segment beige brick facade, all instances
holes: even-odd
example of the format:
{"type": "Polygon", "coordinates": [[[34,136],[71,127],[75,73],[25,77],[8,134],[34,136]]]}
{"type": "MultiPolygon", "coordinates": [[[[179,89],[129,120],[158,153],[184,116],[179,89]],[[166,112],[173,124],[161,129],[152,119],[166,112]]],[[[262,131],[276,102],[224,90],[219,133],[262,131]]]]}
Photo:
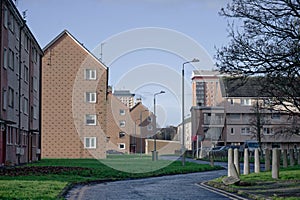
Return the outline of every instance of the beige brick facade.
{"type": "Polygon", "coordinates": [[[64,31],[44,48],[45,55],[42,60],[43,69],[42,72],[42,158],[86,158],[91,157],[102,158],[106,158],[106,147],[107,139],[106,134],[107,90],[107,68],[91,54],[67,31],[64,31]],[[96,102],[91,103],[86,101],[87,91],[96,95],[96,102]],[[96,73],[91,75],[96,80],[86,80],[87,69],[91,70],[96,73]],[[91,125],[87,125],[88,115],[93,115],[95,124],[91,125]]]}

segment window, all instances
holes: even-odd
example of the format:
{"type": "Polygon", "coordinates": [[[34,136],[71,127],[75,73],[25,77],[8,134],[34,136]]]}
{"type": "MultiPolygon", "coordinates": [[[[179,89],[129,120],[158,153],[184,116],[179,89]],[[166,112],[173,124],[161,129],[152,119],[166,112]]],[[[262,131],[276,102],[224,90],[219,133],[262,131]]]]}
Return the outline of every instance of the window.
{"type": "Polygon", "coordinates": [[[6,48],[4,48],[3,55],[3,61],[4,59],[3,64],[3,68],[7,69],[8,63],[8,53],[6,48]]]}
{"type": "Polygon", "coordinates": [[[118,144],[119,148],[120,149],[125,149],[125,143],[120,143],[118,144]]]}
{"type": "Polygon", "coordinates": [[[13,108],[14,106],[14,90],[13,89],[9,87],[8,94],[8,106],[13,108]]]}
{"type": "Polygon", "coordinates": [[[281,115],[279,114],[281,113],[272,113],[272,114],[271,118],[276,120],[280,120],[281,115]]]}
{"type": "Polygon", "coordinates": [[[3,102],[2,106],[4,107],[2,107],[4,111],[5,110],[7,109],[7,92],[4,88],[3,90],[3,100],[2,104],[3,102]]]}
{"type": "Polygon", "coordinates": [[[150,131],[154,130],[153,129],[153,126],[151,124],[147,126],[147,130],[150,131]]]}
{"type": "Polygon", "coordinates": [[[235,129],[234,128],[230,128],[230,134],[233,135],[235,134],[235,129]]]}
{"type": "Polygon", "coordinates": [[[9,145],[13,144],[13,128],[8,126],[7,127],[7,132],[6,130],[7,134],[7,144],[11,144],[9,145]]]}
{"type": "Polygon", "coordinates": [[[14,60],[15,56],[13,51],[10,49],[9,50],[9,56],[8,63],[9,69],[10,67],[13,71],[14,70],[14,66],[15,64],[14,60]]]}
{"type": "Polygon", "coordinates": [[[148,116],[147,119],[148,122],[152,122],[152,120],[151,116],[148,116]]]}
{"type": "Polygon", "coordinates": [[[121,127],[125,127],[126,123],[123,119],[122,121],[119,121],[119,126],[121,127]]]}
{"type": "Polygon", "coordinates": [[[125,135],[125,132],[119,132],[119,138],[121,138],[125,137],[126,133],[125,135]]]}
{"type": "Polygon", "coordinates": [[[240,118],[240,114],[238,113],[232,113],[228,116],[230,116],[230,119],[237,120],[241,119],[240,118]]]}
{"type": "Polygon", "coordinates": [[[5,6],[3,12],[4,12],[3,16],[4,14],[4,27],[6,27],[7,29],[8,25],[8,11],[6,7],[5,6]]]}
{"type": "Polygon", "coordinates": [[[33,108],[33,119],[37,119],[38,117],[38,110],[36,105],[34,105],[33,108]]]}
{"type": "Polygon", "coordinates": [[[244,135],[249,135],[250,133],[250,128],[248,127],[243,127],[245,128],[241,128],[241,134],[244,135]]]}
{"type": "Polygon", "coordinates": [[[96,70],[94,69],[85,69],[85,79],[88,80],[96,80],[96,70]]]}
{"type": "Polygon", "coordinates": [[[251,100],[249,99],[241,99],[241,104],[244,105],[251,105],[251,100]]]}
{"type": "Polygon", "coordinates": [[[85,97],[86,102],[91,103],[96,103],[96,92],[86,92],[85,97]]]}
{"type": "Polygon", "coordinates": [[[15,21],[13,16],[12,13],[9,17],[9,23],[8,21],[9,29],[10,29],[12,33],[14,33],[15,27],[15,21]]]}
{"type": "Polygon", "coordinates": [[[28,114],[28,99],[24,97],[23,102],[23,106],[22,104],[23,108],[24,109],[22,109],[24,113],[24,114],[28,114]]]}
{"type": "Polygon", "coordinates": [[[37,91],[38,89],[38,82],[37,77],[34,76],[33,79],[33,87],[34,91],[37,91]]]}
{"type": "Polygon", "coordinates": [[[84,137],[84,148],[89,149],[95,149],[96,147],[96,137],[84,137]]]}
{"type": "Polygon", "coordinates": [[[25,64],[24,66],[24,81],[27,82],[28,82],[29,78],[29,70],[27,66],[25,64]]]}
{"type": "Polygon", "coordinates": [[[274,134],[274,130],[272,128],[266,127],[267,128],[263,128],[263,134],[266,135],[273,135],[274,134]]]}
{"type": "Polygon", "coordinates": [[[86,117],[86,125],[96,125],[96,115],[91,114],[87,114],[86,117]]]}
{"type": "Polygon", "coordinates": [[[125,115],[125,110],[124,109],[120,109],[119,114],[121,115],[125,115]]]}

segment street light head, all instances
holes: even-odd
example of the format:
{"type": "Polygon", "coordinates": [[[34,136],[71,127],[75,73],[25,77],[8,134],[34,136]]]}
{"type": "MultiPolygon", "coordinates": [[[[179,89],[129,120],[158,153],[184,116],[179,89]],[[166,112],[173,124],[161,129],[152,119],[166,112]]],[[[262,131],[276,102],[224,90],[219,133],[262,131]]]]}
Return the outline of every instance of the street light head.
{"type": "Polygon", "coordinates": [[[159,92],[162,94],[166,92],[164,91],[159,92]]]}
{"type": "Polygon", "coordinates": [[[195,58],[190,62],[199,62],[200,60],[196,58],[195,58]]]}

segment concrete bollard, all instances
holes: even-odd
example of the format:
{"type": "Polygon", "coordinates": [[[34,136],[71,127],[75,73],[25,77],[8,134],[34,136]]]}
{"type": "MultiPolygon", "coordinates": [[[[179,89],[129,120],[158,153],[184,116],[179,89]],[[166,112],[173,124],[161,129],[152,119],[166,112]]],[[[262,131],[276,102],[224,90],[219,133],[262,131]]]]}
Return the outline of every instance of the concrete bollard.
{"type": "Polygon", "coordinates": [[[239,178],[239,175],[234,164],[235,163],[231,163],[229,167],[231,175],[231,177],[238,178],[239,178]]]}
{"type": "Polygon", "coordinates": [[[265,171],[270,171],[271,170],[270,165],[271,167],[271,164],[270,161],[271,163],[270,159],[271,161],[270,156],[270,149],[266,149],[265,152],[265,171]]]}
{"type": "Polygon", "coordinates": [[[287,150],[288,149],[283,149],[282,152],[283,166],[285,168],[289,167],[288,166],[287,150]]]}
{"type": "Polygon", "coordinates": [[[289,151],[290,157],[289,155],[290,159],[290,166],[294,166],[295,164],[294,153],[294,149],[290,149],[289,151]]]}
{"type": "Polygon", "coordinates": [[[239,156],[239,152],[237,148],[235,148],[234,151],[234,164],[236,168],[236,170],[238,174],[239,176],[240,174],[240,169],[239,156]]]}
{"type": "Polygon", "coordinates": [[[259,150],[260,149],[256,148],[254,154],[254,158],[255,162],[254,171],[255,173],[259,173],[260,171],[260,161],[259,154],[259,150]]]}
{"type": "Polygon", "coordinates": [[[214,167],[214,157],[212,152],[209,152],[210,164],[211,167],[214,167]]]}
{"type": "Polygon", "coordinates": [[[274,179],[278,179],[279,177],[279,162],[280,164],[278,157],[279,159],[278,153],[279,155],[279,150],[276,148],[272,150],[272,178],[274,179]]]}
{"type": "Polygon", "coordinates": [[[229,148],[228,151],[228,176],[229,178],[232,174],[231,175],[230,165],[233,164],[233,153],[232,148],[229,148]]]}
{"type": "Polygon", "coordinates": [[[250,173],[249,156],[249,153],[248,148],[245,148],[244,151],[244,171],[243,169],[244,173],[243,171],[244,175],[246,175],[250,173]]]}

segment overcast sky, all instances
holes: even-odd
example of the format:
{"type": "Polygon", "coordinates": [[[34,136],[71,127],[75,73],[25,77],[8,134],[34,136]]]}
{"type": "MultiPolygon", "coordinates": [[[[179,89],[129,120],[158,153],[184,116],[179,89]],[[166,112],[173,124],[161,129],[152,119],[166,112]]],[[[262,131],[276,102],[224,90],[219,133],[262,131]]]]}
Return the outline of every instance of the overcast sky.
{"type": "MultiPolygon", "coordinates": [[[[192,69],[213,69],[215,47],[220,47],[228,42],[226,29],[227,25],[226,20],[218,15],[218,12],[229,0],[104,0],[17,0],[17,6],[21,13],[24,11],[28,25],[42,48],[44,47],[61,32],[66,29],[89,50],[99,57],[102,52],[102,61],[110,68],[110,77],[109,84],[116,89],[129,89],[138,96],[142,98],[146,106],[153,110],[153,93],[164,89],[167,93],[157,97],[157,113],[161,126],[176,125],[181,122],[181,111],[180,76],[182,63],[196,57],[200,58],[200,62],[192,66],[185,66],[186,81],[189,85],[192,69]],[[149,77],[147,82],[137,81],[135,87],[132,76],[137,77],[139,72],[141,77],[149,77]],[[140,70],[146,68],[156,73],[149,72],[140,74],[140,70]],[[174,84],[179,84],[175,90],[174,84]]],[[[185,92],[186,102],[186,116],[191,105],[191,92],[188,87],[185,92]]]]}

